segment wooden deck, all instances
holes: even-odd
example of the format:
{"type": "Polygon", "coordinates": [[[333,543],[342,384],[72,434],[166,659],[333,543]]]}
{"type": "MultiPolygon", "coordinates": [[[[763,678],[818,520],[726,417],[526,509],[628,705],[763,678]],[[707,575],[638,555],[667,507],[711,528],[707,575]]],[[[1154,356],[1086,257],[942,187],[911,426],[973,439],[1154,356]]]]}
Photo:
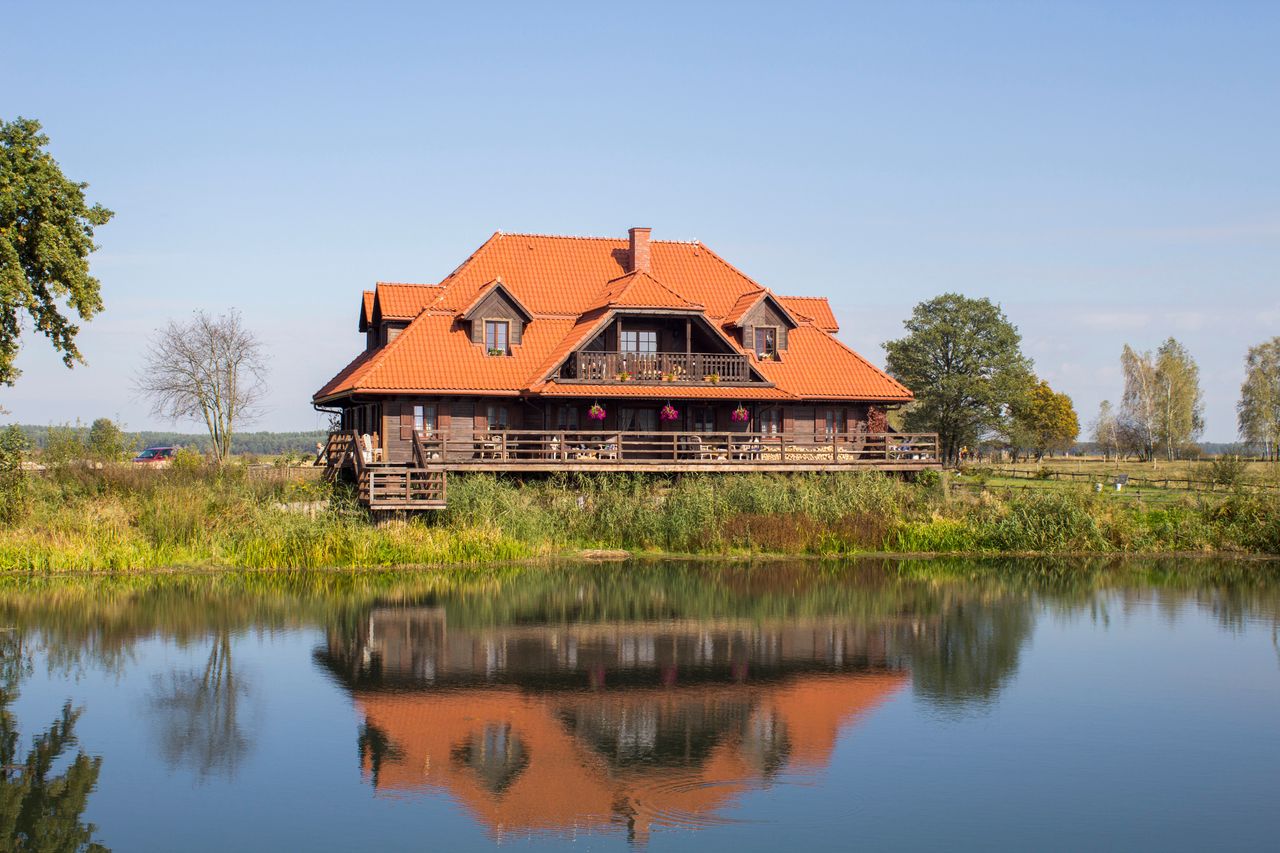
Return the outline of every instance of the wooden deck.
{"type": "Polygon", "coordinates": [[[936,434],[872,433],[839,433],[828,435],[767,435],[739,432],[621,432],[596,429],[581,431],[505,430],[414,436],[412,460],[391,462],[381,459],[381,451],[355,432],[334,432],[317,464],[324,464],[329,477],[348,475],[356,482],[361,502],[373,510],[443,509],[446,505],[448,472],[552,473],[557,472],[825,472],[859,470],[910,472],[941,468],[936,434]]]}

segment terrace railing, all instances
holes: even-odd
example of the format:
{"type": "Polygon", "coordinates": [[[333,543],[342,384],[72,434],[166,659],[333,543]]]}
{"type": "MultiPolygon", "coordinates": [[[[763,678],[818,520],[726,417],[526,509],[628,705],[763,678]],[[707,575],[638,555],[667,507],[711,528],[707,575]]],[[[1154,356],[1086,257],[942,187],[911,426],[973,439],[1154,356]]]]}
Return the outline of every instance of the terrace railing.
{"type": "Polygon", "coordinates": [[[918,467],[936,467],[940,462],[938,436],[931,433],[762,434],[746,432],[637,432],[602,430],[568,431],[526,430],[500,430],[469,433],[417,434],[414,454],[420,465],[468,466],[510,468],[545,468],[547,462],[601,467],[642,465],[749,469],[774,466],[918,467]]]}
{"type": "Polygon", "coordinates": [[[577,352],[561,370],[561,379],[597,383],[626,382],[673,382],[680,383],[709,382],[744,383],[752,380],[746,356],[737,354],[683,353],[589,352],[577,352]]]}

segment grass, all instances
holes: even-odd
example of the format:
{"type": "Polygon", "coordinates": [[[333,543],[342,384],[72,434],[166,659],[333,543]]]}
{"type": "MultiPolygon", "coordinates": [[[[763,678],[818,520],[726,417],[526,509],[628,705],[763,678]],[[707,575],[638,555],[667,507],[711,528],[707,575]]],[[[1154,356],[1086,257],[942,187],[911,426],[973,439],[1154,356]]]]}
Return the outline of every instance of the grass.
{"type": "Polygon", "coordinates": [[[1193,552],[1280,553],[1280,495],[1231,493],[1118,497],[1066,482],[1019,480],[1016,488],[948,490],[933,476],[914,484],[876,472],[800,475],[758,474],[661,476],[608,474],[562,476],[525,482],[483,474],[450,476],[448,511],[374,525],[346,489],[310,480],[256,480],[241,469],[140,471],[121,466],[96,471],[70,467],[28,478],[25,502],[11,522],[0,529],[0,570],[37,572],[205,567],[284,569],[493,563],[543,557],[592,548],[624,549],[642,553],[738,555],[762,554],[839,555],[896,552],[959,554],[1107,554],[1193,552]],[[281,505],[310,502],[323,507],[312,516],[288,511],[281,505]]]}

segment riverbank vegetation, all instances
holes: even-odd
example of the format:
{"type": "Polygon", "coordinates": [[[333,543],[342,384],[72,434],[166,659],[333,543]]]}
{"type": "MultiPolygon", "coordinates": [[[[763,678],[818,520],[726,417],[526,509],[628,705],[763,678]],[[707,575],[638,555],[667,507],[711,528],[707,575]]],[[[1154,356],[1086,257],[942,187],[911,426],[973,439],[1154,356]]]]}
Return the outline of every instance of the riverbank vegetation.
{"type": "Polygon", "coordinates": [[[343,485],[332,486],[314,478],[256,476],[246,467],[208,468],[193,459],[161,471],[70,465],[20,478],[20,487],[10,490],[0,539],[0,570],[126,570],[182,566],[301,568],[473,563],[527,559],[597,548],[657,553],[836,555],[885,552],[976,554],[1027,553],[1148,553],[1193,552],[1280,553],[1280,494],[1241,490],[1144,498],[1062,482],[1040,489],[953,488],[932,472],[913,483],[875,472],[810,475],[625,475],[561,476],[525,481],[479,474],[450,476],[448,510],[374,522],[343,485]]]}

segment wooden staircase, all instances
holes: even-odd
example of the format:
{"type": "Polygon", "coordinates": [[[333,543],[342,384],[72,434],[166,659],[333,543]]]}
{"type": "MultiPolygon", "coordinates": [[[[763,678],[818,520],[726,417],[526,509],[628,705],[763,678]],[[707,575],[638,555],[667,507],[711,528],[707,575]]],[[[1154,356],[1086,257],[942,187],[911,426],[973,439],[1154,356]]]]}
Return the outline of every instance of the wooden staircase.
{"type": "Polygon", "coordinates": [[[441,466],[431,464],[415,445],[414,462],[394,464],[368,461],[359,436],[355,431],[333,432],[315,464],[325,466],[324,478],[331,482],[344,478],[356,484],[358,501],[372,511],[412,511],[446,508],[447,474],[441,466]]]}

